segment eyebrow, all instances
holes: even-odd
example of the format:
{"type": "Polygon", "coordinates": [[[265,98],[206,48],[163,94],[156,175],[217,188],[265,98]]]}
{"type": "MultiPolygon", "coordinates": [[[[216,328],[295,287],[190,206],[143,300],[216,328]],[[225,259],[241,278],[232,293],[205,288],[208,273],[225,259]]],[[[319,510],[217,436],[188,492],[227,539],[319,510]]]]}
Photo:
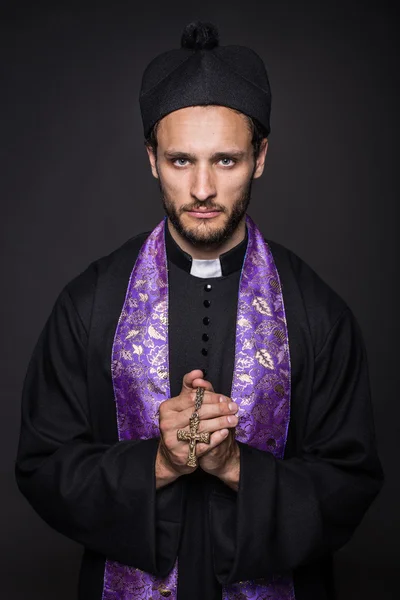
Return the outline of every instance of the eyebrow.
{"type": "MultiPolygon", "coordinates": [[[[243,151],[237,150],[228,150],[224,152],[217,152],[211,155],[211,159],[213,161],[228,157],[238,160],[244,157],[247,154],[243,151]]],[[[174,159],[181,158],[189,160],[196,160],[196,156],[193,154],[172,149],[165,151],[164,156],[169,159],[174,159]]]]}

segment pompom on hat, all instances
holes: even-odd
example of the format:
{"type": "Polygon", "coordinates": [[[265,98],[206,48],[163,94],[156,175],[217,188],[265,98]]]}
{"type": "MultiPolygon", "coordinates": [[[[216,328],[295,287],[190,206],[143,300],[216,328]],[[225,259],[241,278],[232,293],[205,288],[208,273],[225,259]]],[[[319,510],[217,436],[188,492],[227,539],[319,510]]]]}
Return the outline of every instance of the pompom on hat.
{"type": "Polygon", "coordinates": [[[154,58],[144,72],[139,98],[145,137],[147,138],[155,124],[169,113],[189,106],[206,105],[221,105],[237,110],[255,119],[264,127],[266,136],[270,131],[271,92],[266,68],[261,58],[252,50],[246,47],[234,45],[220,47],[218,32],[214,25],[197,21],[186,26],[181,37],[181,48],[168,51],[154,58]]]}

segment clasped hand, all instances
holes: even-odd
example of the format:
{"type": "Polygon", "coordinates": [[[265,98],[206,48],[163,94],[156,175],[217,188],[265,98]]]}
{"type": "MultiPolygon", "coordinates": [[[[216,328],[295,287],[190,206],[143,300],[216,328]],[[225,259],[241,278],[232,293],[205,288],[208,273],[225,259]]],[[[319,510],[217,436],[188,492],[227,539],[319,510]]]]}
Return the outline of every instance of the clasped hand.
{"type": "Polygon", "coordinates": [[[199,466],[205,471],[218,477],[233,489],[237,489],[239,474],[239,449],[234,437],[233,431],[238,422],[237,412],[239,407],[229,398],[215,392],[211,383],[202,378],[202,371],[194,370],[184,376],[180,394],[161,403],[159,411],[160,442],[156,462],[156,488],[161,487],[171,482],[182,475],[192,473],[196,468],[186,466],[189,448],[188,443],[177,440],[177,429],[189,429],[189,419],[194,412],[195,396],[195,389],[200,386],[205,388],[203,403],[198,413],[200,418],[199,433],[210,432],[210,444],[196,443],[196,452],[199,466]]]}

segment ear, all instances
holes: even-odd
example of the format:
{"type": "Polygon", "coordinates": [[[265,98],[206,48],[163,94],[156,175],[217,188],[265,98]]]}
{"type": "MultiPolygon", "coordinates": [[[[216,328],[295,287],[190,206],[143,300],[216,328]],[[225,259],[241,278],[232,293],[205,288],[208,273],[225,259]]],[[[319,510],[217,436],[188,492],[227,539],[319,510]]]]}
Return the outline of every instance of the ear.
{"type": "Polygon", "coordinates": [[[258,156],[256,162],[253,178],[255,179],[260,177],[262,174],[264,170],[265,161],[268,148],[268,139],[264,138],[261,143],[260,151],[258,156]]]}
{"type": "Polygon", "coordinates": [[[151,147],[146,144],[146,149],[150,163],[152,173],[154,177],[158,179],[158,173],[156,163],[156,155],[151,147]]]}

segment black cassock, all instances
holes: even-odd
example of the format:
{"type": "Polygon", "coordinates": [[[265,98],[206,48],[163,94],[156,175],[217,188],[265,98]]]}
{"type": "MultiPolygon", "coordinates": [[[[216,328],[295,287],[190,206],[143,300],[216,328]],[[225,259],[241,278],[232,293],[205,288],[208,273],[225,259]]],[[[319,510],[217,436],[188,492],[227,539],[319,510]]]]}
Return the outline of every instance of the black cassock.
{"type": "MultiPolygon", "coordinates": [[[[239,492],[234,492],[216,478],[199,470],[156,491],[154,469],[158,439],[119,442],[111,373],[112,344],[132,268],[148,232],[136,236],[108,256],[93,263],[62,290],[33,353],[24,385],[21,432],[16,467],[17,484],[32,506],[51,527],[85,546],[79,582],[79,600],[101,600],[106,557],[164,577],[179,557],[178,600],[220,600],[222,584],[267,577],[274,572],[293,570],[296,600],[322,600],[335,598],[332,571],[332,553],[348,540],[382,485],[383,475],[376,452],[365,349],[358,324],[347,304],[308,266],[292,252],[275,242],[269,242],[281,280],[288,328],[292,374],[291,416],[284,461],[275,459],[272,454],[241,444],[241,470],[239,492]]],[[[203,368],[215,391],[230,396],[233,368],[238,286],[247,240],[221,256],[222,276],[206,279],[190,275],[191,260],[172,239],[166,227],[169,285],[169,350],[171,397],[179,394],[184,373],[203,368]]]]}

